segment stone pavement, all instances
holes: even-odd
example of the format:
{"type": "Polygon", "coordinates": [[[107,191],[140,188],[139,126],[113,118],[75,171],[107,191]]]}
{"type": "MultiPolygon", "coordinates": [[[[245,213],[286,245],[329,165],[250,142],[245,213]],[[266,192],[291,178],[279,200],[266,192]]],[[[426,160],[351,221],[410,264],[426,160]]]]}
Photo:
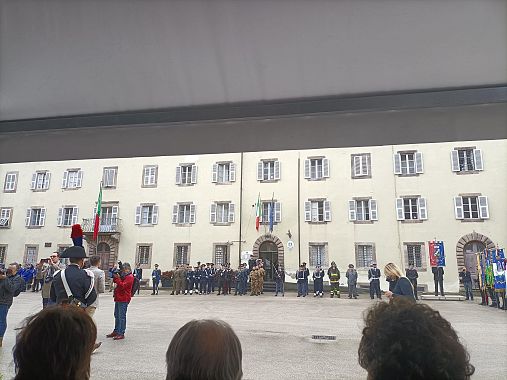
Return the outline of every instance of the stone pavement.
{"type": "MultiPolygon", "coordinates": [[[[373,302],[364,294],[358,300],[305,297],[297,298],[293,292],[282,298],[267,293],[258,297],[242,296],[171,296],[162,290],[159,296],[150,296],[148,291],[142,291],[141,295],[134,298],[128,309],[126,340],[114,341],[105,338],[105,334],[111,332],[114,324],[112,298],[110,294],[101,295],[100,306],[96,313],[99,339],[103,341],[102,347],[92,358],[92,379],[165,379],[165,352],[172,337],[179,327],[191,319],[200,318],[220,318],[231,324],[238,335],[243,347],[243,361],[244,379],[307,379],[311,377],[321,379],[366,379],[366,372],[357,364],[357,350],[361,334],[363,311],[373,302]],[[336,341],[316,341],[311,339],[311,335],[336,335],[336,341]]],[[[507,352],[507,312],[467,302],[436,302],[428,302],[452,323],[469,350],[472,362],[476,367],[475,379],[506,379],[505,368],[500,372],[501,365],[495,365],[488,352],[488,347],[497,352],[507,352]]],[[[41,304],[40,294],[26,293],[17,298],[9,313],[8,328],[0,354],[0,371],[6,380],[14,375],[11,351],[15,338],[13,330],[27,314],[38,312],[41,304]]],[[[40,342],[41,350],[45,346],[40,342]]]]}

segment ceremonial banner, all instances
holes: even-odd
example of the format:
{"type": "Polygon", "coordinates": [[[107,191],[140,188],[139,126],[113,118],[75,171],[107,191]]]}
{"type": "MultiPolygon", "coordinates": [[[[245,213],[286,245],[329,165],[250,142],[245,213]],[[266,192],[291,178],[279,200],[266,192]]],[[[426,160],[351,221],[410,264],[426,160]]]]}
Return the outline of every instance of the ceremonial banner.
{"type": "Polygon", "coordinates": [[[430,266],[433,267],[444,267],[445,265],[445,260],[444,245],[443,241],[430,241],[428,247],[429,245],[429,256],[430,266]]]}
{"type": "Polygon", "coordinates": [[[504,249],[492,249],[492,258],[493,268],[494,282],[495,292],[506,292],[506,277],[505,273],[506,267],[504,249]]]}
{"type": "Polygon", "coordinates": [[[256,205],[256,216],[255,227],[258,232],[261,221],[262,217],[262,204],[260,198],[260,194],[259,192],[258,199],[256,205]]]}
{"type": "Polygon", "coordinates": [[[98,236],[99,232],[100,224],[101,206],[102,200],[102,184],[101,182],[99,194],[97,202],[95,219],[94,226],[93,240],[96,240],[98,236]]]}

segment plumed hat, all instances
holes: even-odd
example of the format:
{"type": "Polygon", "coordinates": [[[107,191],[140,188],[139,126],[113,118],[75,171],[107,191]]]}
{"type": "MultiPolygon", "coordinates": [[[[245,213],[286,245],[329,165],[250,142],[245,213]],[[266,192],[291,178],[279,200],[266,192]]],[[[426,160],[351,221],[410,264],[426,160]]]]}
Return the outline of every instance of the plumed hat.
{"type": "Polygon", "coordinates": [[[86,253],[83,247],[78,246],[68,247],[65,251],[64,250],[60,257],[63,258],[87,258],[86,253]]]}

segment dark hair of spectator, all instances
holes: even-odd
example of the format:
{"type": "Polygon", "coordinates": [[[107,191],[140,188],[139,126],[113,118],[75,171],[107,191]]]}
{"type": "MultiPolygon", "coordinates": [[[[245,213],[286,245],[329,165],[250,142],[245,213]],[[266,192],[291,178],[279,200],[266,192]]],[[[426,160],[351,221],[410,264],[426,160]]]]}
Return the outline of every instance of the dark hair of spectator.
{"type": "Polygon", "coordinates": [[[48,380],[52,379],[67,380],[87,380],[90,376],[90,361],[97,333],[96,327],[91,317],[80,308],[73,306],[60,306],[47,308],[36,314],[27,318],[17,337],[16,345],[13,350],[13,355],[16,372],[15,380],[48,380]]]}
{"type": "Polygon", "coordinates": [[[187,323],[176,332],[169,346],[166,354],[167,372],[166,380],[238,380],[242,378],[242,351],[240,341],[229,324],[218,320],[194,320],[187,323]]]}
{"type": "Polygon", "coordinates": [[[69,258],[69,262],[75,264],[79,264],[85,259],[81,258],[69,258]]]}
{"type": "Polygon", "coordinates": [[[406,379],[410,380],[439,379],[457,380],[469,379],[476,369],[470,362],[469,354],[459,340],[456,332],[448,321],[441,316],[439,312],[424,304],[415,304],[402,298],[394,298],[391,303],[380,302],[367,311],[365,317],[365,325],[358,351],[358,359],[360,366],[367,370],[369,380],[390,379],[406,379]]]}
{"type": "Polygon", "coordinates": [[[90,260],[90,265],[93,266],[97,266],[100,261],[100,256],[96,255],[92,256],[91,255],[89,262],[90,260]]]}

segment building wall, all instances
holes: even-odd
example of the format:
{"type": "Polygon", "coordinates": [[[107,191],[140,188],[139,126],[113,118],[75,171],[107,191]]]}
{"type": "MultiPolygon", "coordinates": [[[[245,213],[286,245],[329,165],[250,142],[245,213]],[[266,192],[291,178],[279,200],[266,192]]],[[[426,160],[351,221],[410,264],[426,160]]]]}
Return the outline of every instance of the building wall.
{"type": "MultiPolygon", "coordinates": [[[[507,225],[505,219],[507,208],[506,186],[507,160],[507,140],[486,140],[482,141],[311,150],[258,152],[192,156],[150,157],[8,164],[0,165],[1,188],[7,172],[18,171],[17,191],[13,193],[0,192],[0,207],[13,207],[11,228],[0,229],[0,244],[8,245],[6,261],[22,261],[26,244],[38,244],[39,250],[38,259],[48,257],[58,244],[71,244],[69,228],[57,227],[57,213],[62,204],[79,206],[79,220],[92,217],[104,166],[118,166],[117,188],[103,190],[103,202],[118,201],[122,226],[119,248],[119,259],[134,262],[137,243],[149,243],[153,246],[151,265],[159,263],[163,269],[173,268],[174,243],[191,243],[190,263],[212,261],[214,243],[230,243],[230,264],[237,266],[242,251],[251,251],[257,239],[268,233],[265,226],[255,231],[255,204],[259,195],[262,200],[276,199],[282,203],[282,218],[272,233],[284,243],[284,264],[288,272],[294,272],[301,261],[309,262],[309,242],[326,242],[328,250],[328,262],[336,261],[343,273],[349,263],[355,263],[355,243],[375,243],[376,259],[380,267],[391,261],[405,267],[403,242],[424,242],[425,260],[428,265],[428,240],[444,240],[447,259],[445,281],[447,289],[456,291],[458,287],[456,245],[463,236],[477,231],[501,246],[505,245],[507,225]],[[455,220],[453,197],[465,193],[481,193],[489,198],[489,219],[471,222],[455,220]],[[464,146],[482,149],[485,170],[472,174],[456,174],[451,171],[450,150],[464,146]],[[395,198],[405,195],[419,195],[427,199],[428,220],[418,223],[399,222],[396,218],[395,198]],[[404,150],[416,150],[423,153],[424,173],[410,177],[400,177],[393,174],[393,154],[404,150]],[[350,223],[348,216],[348,201],[355,197],[372,197],[378,202],[378,221],[368,224],[350,223]],[[311,198],[325,198],[331,202],[332,221],[319,224],[304,222],[304,202],[311,198]],[[210,225],[209,213],[211,201],[230,201],[236,205],[235,222],[224,226],[210,225]],[[329,158],[331,176],[321,181],[304,180],[304,160],[315,155],[329,158]],[[192,201],[196,206],[196,224],[189,226],[172,225],[172,207],[175,202],[192,201]],[[259,183],[256,176],[259,159],[277,158],[281,163],[281,180],[270,183],[259,183]],[[154,226],[144,227],[134,225],[136,205],[147,202],[159,204],[159,223],[154,226]],[[236,182],[222,185],[211,183],[212,165],[218,161],[233,161],[236,165],[236,182]],[[371,157],[371,178],[351,179],[351,154],[369,153],[371,157]],[[197,184],[190,186],[176,186],[175,181],[176,166],[181,163],[195,163],[198,167],[197,184]],[[43,206],[47,209],[46,226],[36,229],[26,228],[24,222],[26,209],[33,206],[43,206]],[[61,190],[62,173],[68,168],[80,168],[84,172],[82,189],[61,190]],[[52,175],[49,190],[42,192],[30,191],[31,176],[37,170],[49,170],[52,175]],[[143,165],[158,164],[158,184],[156,188],[141,188],[143,165]],[[289,229],[295,244],[293,250],[286,247],[289,229]],[[45,242],[52,242],[52,247],[44,248],[45,242]]],[[[420,283],[432,286],[432,276],[430,270],[420,272],[420,283]]],[[[360,270],[360,282],[366,282],[366,270],[360,270]]]]}

